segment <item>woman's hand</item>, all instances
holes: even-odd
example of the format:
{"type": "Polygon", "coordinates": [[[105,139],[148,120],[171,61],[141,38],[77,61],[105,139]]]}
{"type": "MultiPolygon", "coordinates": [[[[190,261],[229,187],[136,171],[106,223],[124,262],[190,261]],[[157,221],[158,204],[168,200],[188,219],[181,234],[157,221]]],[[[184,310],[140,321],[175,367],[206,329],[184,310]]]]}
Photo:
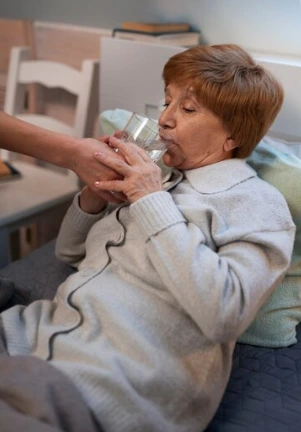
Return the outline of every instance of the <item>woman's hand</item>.
{"type": "Polygon", "coordinates": [[[114,194],[109,191],[103,192],[104,191],[99,192],[95,192],[91,190],[89,186],[85,186],[82,190],[79,199],[79,206],[84,212],[92,214],[96,214],[100,212],[106,205],[109,202],[118,204],[126,201],[126,197],[121,194],[114,194]],[[108,199],[106,198],[108,195],[108,199]]]}
{"type": "Polygon", "coordinates": [[[101,153],[94,155],[100,163],[110,168],[119,174],[121,178],[112,180],[100,180],[95,183],[96,190],[109,190],[115,193],[123,193],[131,204],[132,203],[145,196],[151,193],[162,190],[162,174],[161,170],[149,157],[145,151],[134,144],[130,143],[125,143],[113,136],[110,140],[109,145],[118,151],[123,157],[122,159],[116,158],[107,153],[105,154],[101,153]]]}

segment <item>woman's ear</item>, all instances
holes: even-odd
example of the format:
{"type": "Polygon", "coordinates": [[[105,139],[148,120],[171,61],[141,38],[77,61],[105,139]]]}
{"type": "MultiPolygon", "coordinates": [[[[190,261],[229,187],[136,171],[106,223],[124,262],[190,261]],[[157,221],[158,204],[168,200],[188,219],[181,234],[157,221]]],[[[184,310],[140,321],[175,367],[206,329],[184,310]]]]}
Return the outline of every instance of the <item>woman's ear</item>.
{"type": "Polygon", "coordinates": [[[235,141],[231,137],[227,137],[227,138],[224,144],[224,150],[225,152],[229,152],[233,150],[237,147],[235,141]]]}

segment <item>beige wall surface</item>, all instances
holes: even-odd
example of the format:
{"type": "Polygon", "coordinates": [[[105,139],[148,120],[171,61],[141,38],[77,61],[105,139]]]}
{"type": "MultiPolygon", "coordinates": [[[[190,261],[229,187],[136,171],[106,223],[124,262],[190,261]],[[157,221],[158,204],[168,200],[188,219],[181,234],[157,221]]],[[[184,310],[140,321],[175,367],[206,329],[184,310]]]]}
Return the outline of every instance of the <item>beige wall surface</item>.
{"type": "Polygon", "coordinates": [[[131,20],[149,21],[162,20],[170,21],[175,20],[188,21],[194,28],[202,31],[204,41],[208,43],[238,43],[250,50],[301,56],[301,11],[300,0],[185,0],[127,0],[88,0],[84,2],[80,0],[28,0],[24,1],[16,0],[0,0],[0,17],[6,17],[57,22],[91,26],[109,29],[120,26],[122,21],[131,20]]]}

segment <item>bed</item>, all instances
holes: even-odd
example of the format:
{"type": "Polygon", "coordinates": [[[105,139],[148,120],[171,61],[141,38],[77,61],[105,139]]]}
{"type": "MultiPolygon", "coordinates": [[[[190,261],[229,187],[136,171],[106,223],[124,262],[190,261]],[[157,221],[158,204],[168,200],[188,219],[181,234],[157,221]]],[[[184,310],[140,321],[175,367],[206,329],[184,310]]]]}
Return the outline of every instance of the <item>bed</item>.
{"type": "MultiPolygon", "coordinates": [[[[288,285],[281,286],[281,291],[283,313],[278,320],[279,305],[277,297],[273,306],[261,312],[271,325],[270,315],[280,324],[273,341],[261,343],[250,334],[237,343],[234,354],[232,373],[226,391],[216,414],[205,432],[269,432],[296,432],[300,430],[301,416],[301,276],[298,272],[299,249],[292,267],[288,285]],[[281,319],[289,321],[290,329],[286,339],[281,340],[281,319]],[[293,293],[292,304],[287,304],[287,295],[293,293]],[[284,312],[293,310],[293,315],[283,316],[284,312]],[[290,287],[293,280],[294,290],[290,287]]],[[[163,93],[163,87],[160,79],[162,67],[168,57],[183,49],[178,47],[163,46],[102,37],[100,77],[100,106],[102,111],[112,112],[116,109],[144,112],[155,119],[158,115],[163,93]],[[151,62],[140,62],[147,53],[151,62]]],[[[254,57],[272,71],[282,83],[286,94],[283,107],[263,144],[256,162],[260,169],[263,158],[268,151],[280,165],[274,166],[273,175],[277,167],[294,168],[292,177],[291,172],[278,185],[290,190],[293,180],[293,190],[288,198],[293,204],[300,195],[301,187],[297,189],[301,176],[301,102],[301,59],[291,59],[254,53],[254,57]]],[[[15,284],[15,291],[9,301],[10,305],[18,303],[27,304],[37,299],[44,298],[50,299],[54,297],[58,284],[73,272],[71,268],[58,261],[54,255],[54,240],[21,260],[13,262],[0,271],[0,276],[11,279],[15,284]]],[[[301,221],[298,204],[293,209],[297,222],[301,221]]],[[[261,332],[267,321],[261,320],[258,325],[257,331],[261,332]]],[[[278,179],[276,175],[276,188],[278,179]]]]}

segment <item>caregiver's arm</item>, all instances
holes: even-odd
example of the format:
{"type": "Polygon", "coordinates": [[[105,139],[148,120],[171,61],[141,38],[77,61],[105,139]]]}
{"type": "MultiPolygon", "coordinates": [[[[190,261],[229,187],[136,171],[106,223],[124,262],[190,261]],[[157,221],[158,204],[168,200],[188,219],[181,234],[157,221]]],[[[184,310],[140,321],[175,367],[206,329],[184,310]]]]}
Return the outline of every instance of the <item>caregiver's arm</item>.
{"type": "MultiPolygon", "coordinates": [[[[64,168],[70,169],[76,173],[81,180],[95,190],[94,181],[102,179],[112,179],[116,178],[116,172],[98,162],[93,155],[97,152],[108,153],[113,151],[103,142],[90,138],[79,139],[47,130],[30,124],[2,112],[0,112],[0,147],[7,150],[28,155],[64,168]]],[[[118,157],[115,152],[115,157],[118,157]]]]}

